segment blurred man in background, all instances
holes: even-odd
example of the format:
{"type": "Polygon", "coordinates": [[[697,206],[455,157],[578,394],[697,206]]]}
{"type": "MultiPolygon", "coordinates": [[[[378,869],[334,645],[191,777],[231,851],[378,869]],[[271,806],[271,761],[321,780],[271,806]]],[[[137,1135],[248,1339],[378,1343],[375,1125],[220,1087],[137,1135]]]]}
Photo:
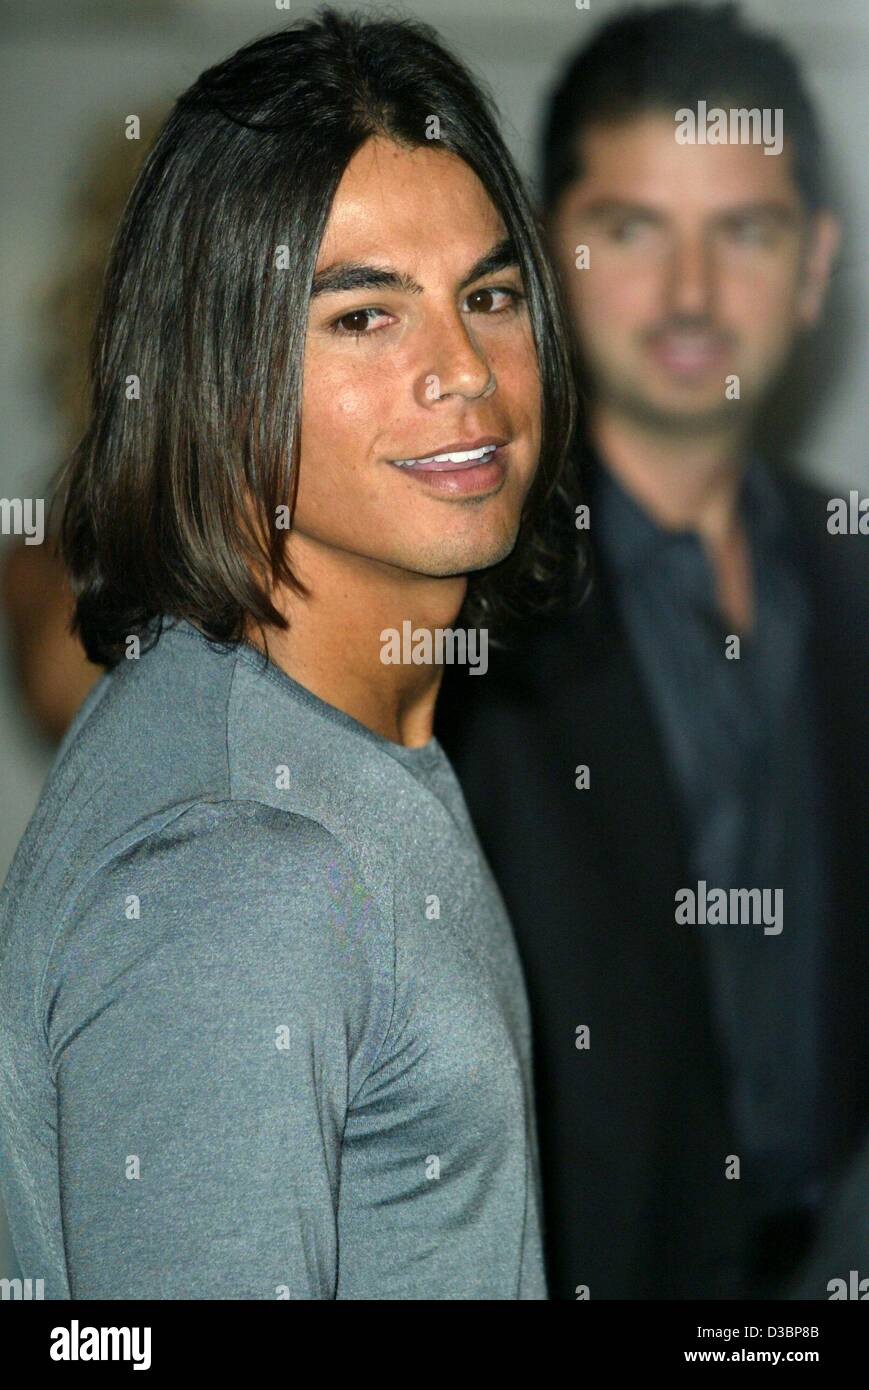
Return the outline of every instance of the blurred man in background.
{"type": "Polygon", "coordinates": [[[589,510],[576,515],[578,545],[590,537],[593,584],[588,601],[520,636],[480,682],[455,679],[442,728],[520,939],[534,1016],[551,1290],[559,1298],[736,1298],[780,1296],[808,1257],[823,1209],[865,1126],[868,1094],[866,901],[867,597],[865,540],[828,529],[830,503],[756,446],[758,419],[799,338],[818,321],[840,234],[825,192],[819,126],[796,65],[780,43],[745,28],[734,6],[633,10],[605,26],[569,66],[551,100],[543,150],[544,212],[575,330],[589,421],[577,451],[589,510]]]}

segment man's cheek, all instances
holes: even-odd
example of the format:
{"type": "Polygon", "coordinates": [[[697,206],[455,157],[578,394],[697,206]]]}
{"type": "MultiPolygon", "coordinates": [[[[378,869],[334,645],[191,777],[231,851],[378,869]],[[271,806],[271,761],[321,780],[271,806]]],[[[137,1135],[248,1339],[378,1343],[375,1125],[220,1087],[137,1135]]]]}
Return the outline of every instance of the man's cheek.
{"type": "Polygon", "coordinates": [[[575,272],[579,276],[584,274],[588,277],[576,289],[576,302],[583,317],[596,325],[604,325],[616,322],[629,315],[629,306],[623,303],[623,287],[608,277],[602,275],[592,278],[591,272],[575,272]]]}
{"type": "Polygon", "coordinates": [[[321,394],[323,411],[334,414],[337,427],[342,428],[371,414],[372,406],[372,392],[366,383],[366,376],[362,372],[350,377],[345,369],[340,372],[327,373],[323,380],[323,389],[321,394]]]}

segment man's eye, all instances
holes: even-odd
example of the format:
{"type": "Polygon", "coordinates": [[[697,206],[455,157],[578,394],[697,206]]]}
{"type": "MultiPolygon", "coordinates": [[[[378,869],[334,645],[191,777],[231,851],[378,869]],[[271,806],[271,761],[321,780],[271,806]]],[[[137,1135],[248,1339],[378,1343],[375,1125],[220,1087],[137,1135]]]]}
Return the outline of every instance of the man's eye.
{"type": "Polygon", "coordinates": [[[472,312],[486,314],[499,313],[515,307],[525,299],[525,294],[516,289],[507,287],[488,287],[471,292],[467,297],[466,301],[470,307],[472,312]]]}
{"type": "Polygon", "coordinates": [[[371,307],[367,307],[347,312],[329,325],[330,331],[338,335],[358,337],[370,335],[379,329],[369,329],[373,319],[380,317],[389,318],[385,311],[371,307]]]}
{"type": "Polygon", "coordinates": [[[626,242],[637,239],[638,235],[649,228],[649,223],[645,218],[634,217],[610,225],[610,236],[612,240],[619,242],[626,242]]]}
{"type": "Polygon", "coordinates": [[[773,233],[769,223],[761,219],[747,219],[731,224],[731,233],[736,241],[741,243],[762,245],[771,242],[773,233]]]}

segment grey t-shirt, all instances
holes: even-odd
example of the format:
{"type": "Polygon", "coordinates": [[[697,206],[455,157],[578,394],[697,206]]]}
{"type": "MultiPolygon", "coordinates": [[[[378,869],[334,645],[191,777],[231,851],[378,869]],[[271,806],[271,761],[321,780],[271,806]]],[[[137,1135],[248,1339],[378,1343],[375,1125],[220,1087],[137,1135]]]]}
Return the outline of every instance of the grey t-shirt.
{"type": "Polygon", "coordinates": [[[436,739],[414,750],[389,742],[317,698],[248,646],[216,648],[188,623],[179,623],[137,660],[125,660],[97,684],[64,741],[0,897],[0,1184],[23,1277],[43,1280],[46,1298],[228,1298],[544,1299],[527,1003],[511,930],[450,765],[436,739]]]}

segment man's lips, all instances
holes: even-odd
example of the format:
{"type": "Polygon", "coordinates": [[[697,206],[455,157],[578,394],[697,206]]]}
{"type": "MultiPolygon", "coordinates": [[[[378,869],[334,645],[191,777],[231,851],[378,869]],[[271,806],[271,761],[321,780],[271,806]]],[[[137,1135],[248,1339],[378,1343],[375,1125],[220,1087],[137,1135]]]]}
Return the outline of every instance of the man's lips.
{"type": "Polygon", "coordinates": [[[683,372],[700,372],[719,365],[725,355],[726,342],[719,334],[704,332],[674,331],[655,335],[649,342],[649,351],[658,362],[672,370],[683,372]]]}
{"type": "Polygon", "coordinates": [[[449,472],[473,469],[484,465],[495,459],[497,451],[508,442],[502,437],[485,436],[469,441],[460,441],[438,446],[422,454],[388,460],[395,466],[412,472],[449,472]]]}
{"type": "Polygon", "coordinates": [[[436,456],[404,461],[390,461],[391,466],[407,478],[409,486],[421,488],[446,499],[478,498],[501,490],[507,476],[510,441],[497,443],[490,440],[475,447],[441,452],[436,456]]]}

